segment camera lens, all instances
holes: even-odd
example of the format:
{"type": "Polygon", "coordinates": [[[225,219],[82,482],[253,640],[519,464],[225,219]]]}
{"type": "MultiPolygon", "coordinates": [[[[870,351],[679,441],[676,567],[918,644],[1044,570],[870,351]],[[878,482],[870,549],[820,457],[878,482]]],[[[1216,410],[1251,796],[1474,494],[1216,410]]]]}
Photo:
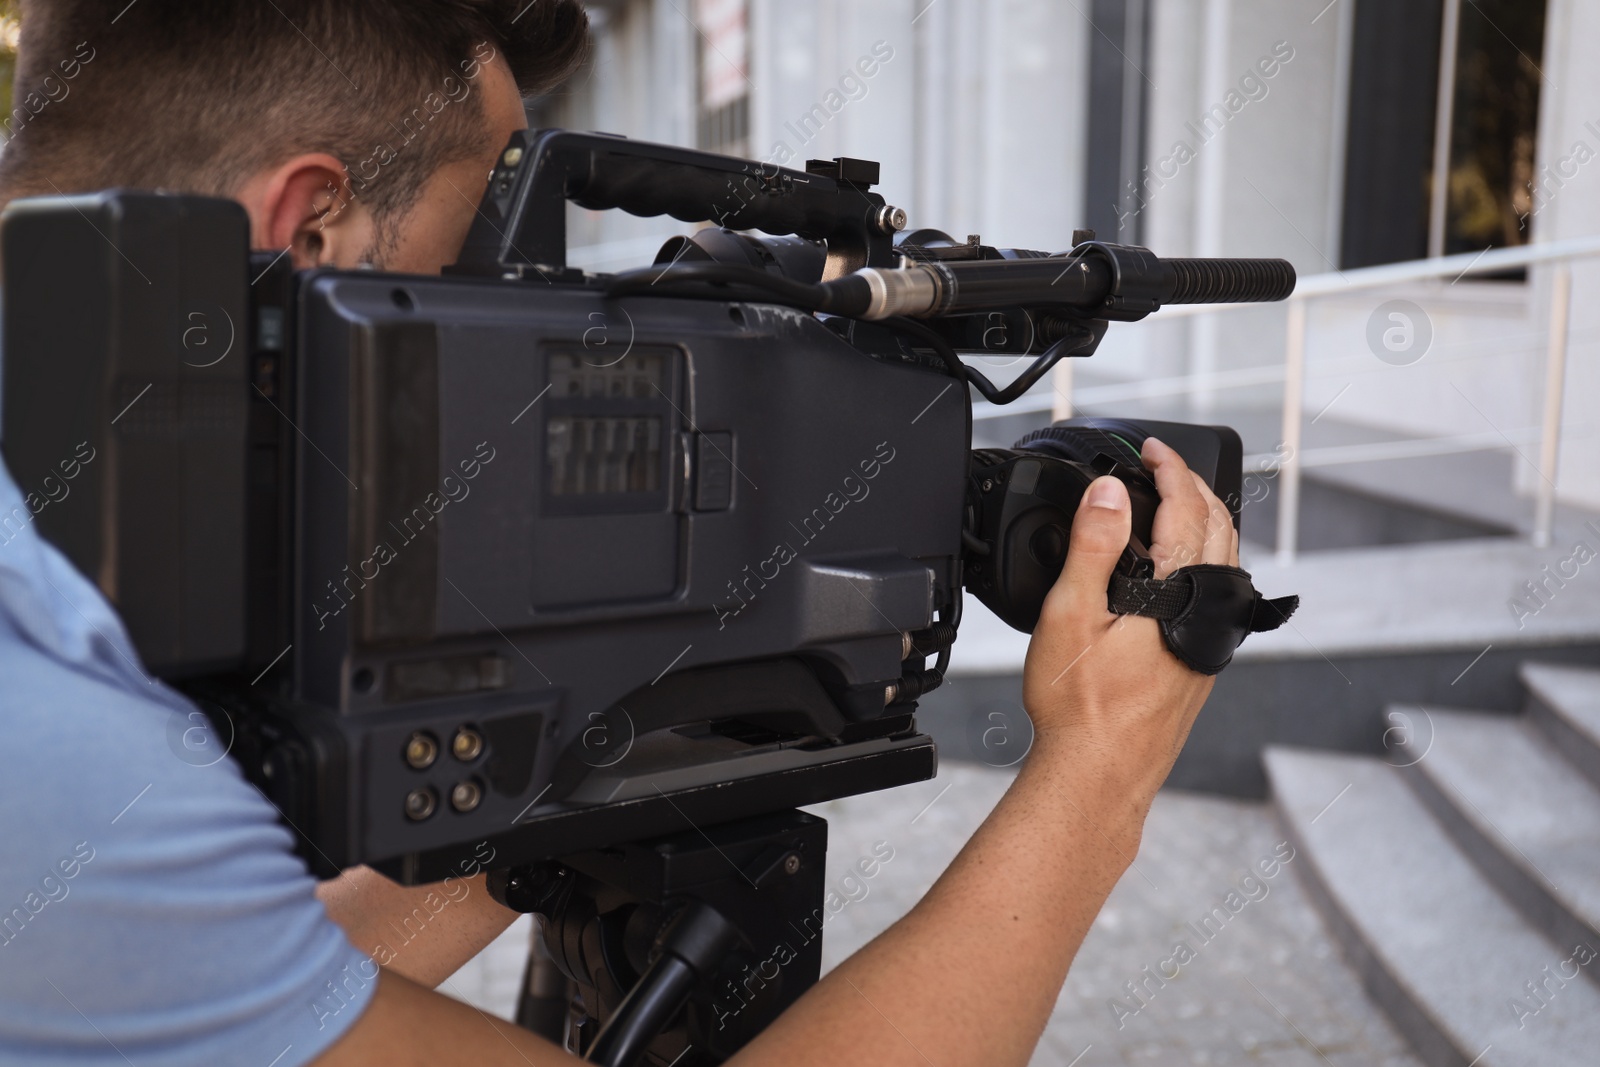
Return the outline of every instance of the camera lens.
{"type": "Polygon", "coordinates": [[[452,789],[450,796],[450,804],[456,811],[464,813],[469,812],[477,808],[481,802],[483,794],[482,786],[475,779],[469,779],[456,784],[452,789]]]}
{"type": "Polygon", "coordinates": [[[408,819],[415,821],[421,821],[430,817],[436,809],[438,800],[437,795],[431,787],[424,787],[414,790],[407,794],[405,801],[405,813],[408,819]]]}
{"type": "Polygon", "coordinates": [[[439,743],[433,735],[425,731],[418,731],[410,736],[404,750],[404,757],[407,764],[417,770],[426,769],[434,763],[439,753],[439,743]]]}
{"type": "Polygon", "coordinates": [[[482,736],[474,729],[470,727],[462,727],[456,733],[452,742],[452,751],[455,757],[464,762],[469,762],[477,758],[483,752],[484,744],[482,736]]]}

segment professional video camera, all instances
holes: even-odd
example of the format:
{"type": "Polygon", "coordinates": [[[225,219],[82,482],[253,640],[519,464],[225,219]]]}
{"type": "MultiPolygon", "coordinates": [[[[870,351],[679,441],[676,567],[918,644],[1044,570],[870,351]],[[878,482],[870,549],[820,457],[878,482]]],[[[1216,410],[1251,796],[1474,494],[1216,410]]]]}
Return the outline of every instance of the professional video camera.
{"type": "Polygon", "coordinates": [[[1238,515],[1242,449],[1228,428],[1077,418],[1028,436],[1015,449],[970,451],[970,387],[997,404],[1017,398],[1062,358],[1091,355],[1111,321],[1134,321],[1170,303],[1283,299],[1294,271],[1278,260],[1161,260],[1144,249],[1083,239],[1059,256],[916,231],[876,192],[877,164],[842,158],[797,171],[602,135],[550,130],[517,134],[500,159],[459,262],[442,277],[290,268],[283,256],[249,255],[247,216],[233,201],[126,191],[15,202],[5,216],[4,453],[30,514],[0,518],[8,531],[31,520],[116,604],[146,665],[196,699],[248,777],[278,806],[320,876],[363,862],[409,884],[488,869],[500,900],[546,917],[546,945],[583,1003],[568,1039],[601,1063],[727,1057],[818,977],[825,823],[791,808],[932,777],[936,748],[915,726],[916,699],[941,682],[959,626],[963,585],[1015,627],[1030,631],[1065,556],[1070,519],[1089,480],[1115,473],[1133,493],[1136,531],[1109,595],[1113,610],[1158,616],[1169,647],[1198,671],[1220,671],[1245,633],[1274,626],[1293,605],[1261,600],[1241,570],[1197,565],[1157,582],[1146,551],[1157,494],[1137,455],[1151,432],[1176,447],[1238,515]],[[566,203],[721,224],[669,243],[651,269],[591,275],[566,265],[566,203]],[[1035,358],[1003,389],[960,360],[961,349],[1035,358]],[[774,943],[790,950],[771,975],[774,943]]]}

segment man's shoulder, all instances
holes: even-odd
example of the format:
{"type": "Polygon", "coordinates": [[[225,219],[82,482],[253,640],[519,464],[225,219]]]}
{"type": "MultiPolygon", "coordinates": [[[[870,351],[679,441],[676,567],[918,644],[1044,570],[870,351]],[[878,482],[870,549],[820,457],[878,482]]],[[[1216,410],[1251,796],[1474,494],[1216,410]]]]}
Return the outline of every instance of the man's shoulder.
{"type": "Polygon", "coordinates": [[[283,850],[289,836],[277,826],[272,808],[241,776],[228,751],[232,739],[214,727],[198,709],[154,680],[145,679],[145,692],[131,678],[94,671],[54,655],[0,625],[0,677],[6,680],[1,701],[8,742],[0,748],[0,782],[4,782],[8,851],[14,861],[28,855],[37,864],[82,841],[110,835],[146,838],[187,823],[228,824],[261,837],[261,843],[283,850]]]}
{"type": "MultiPolygon", "coordinates": [[[[377,965],[354,949],[314,896],[314,884],[271,804],[246,782],[229,755],[228,730],[217,731],[193,704],[148,674],[117,612],[102,591],[42,536],[30,510],[22,509],[23,522],[0,526],[0,808],[6,856],[0,867],[0,1062],[159,1063],[181,1067],[227,1062],[301,1064],[317,1057],[360,1015],[375,988],[377,965]]],[[[0,515],[17,515],[21,494],[0,462],[0,515]]]]}
{"type": "MultiPolygon", "coordinates": [[[[252,831],[282,851],[288,840],[269,804],[245,782],[226,754],[232,739],[213,729],[195,705],[146,672],[119,616],[104,594],[30,523],[0,535],[0,718],[7,732],[0,759],[9,859],[36,861],[84,838],[93,830],[114,827],[124,837],[169,834],[187,821],[252,831]]],[[[8,471],[0,463],[0,510],[22,499],[8,471]]]]}
{"type": "Polygon", "coordinates": [[[138,670],[109,670],[100,652],[79,658],[10,626],[0,597],[0,719],[8,729],[0,753],[0,807],[6,823],[6,862],[0,866],[0,1062],[114,1063],[124,1051],[132,1061],[188,1065],[219,1062],[304,1063],[331,1044],[364,1008],[375,987],[376,969],[328,919],[273,807],[243,778],[228,751],[230,741],[191,704],[138,670]],[[84,1050],[80,1058],[60,1058],[67,1048],[84,1050]]]}
{"type": "MultiPolygon", "coordinates": [[[[272,805],[244,779],[229,751],[231,739],[192,705],[153,683],[151,694],[77,668],[0,631],[0,676],[8,679],[1,702],[8,742],[0,747],[0,797],[6,820],[7,871],[17,877],[0,878],[0,916],[47,876],[65,884],[64,867],[94,868],[91,882],[105,891],[107,900],[207,888],[218,895],[271,884],[309,894],[310,879],[272,805]]],[[[76,921],[91,918],[77,905],[76,921]]]]}

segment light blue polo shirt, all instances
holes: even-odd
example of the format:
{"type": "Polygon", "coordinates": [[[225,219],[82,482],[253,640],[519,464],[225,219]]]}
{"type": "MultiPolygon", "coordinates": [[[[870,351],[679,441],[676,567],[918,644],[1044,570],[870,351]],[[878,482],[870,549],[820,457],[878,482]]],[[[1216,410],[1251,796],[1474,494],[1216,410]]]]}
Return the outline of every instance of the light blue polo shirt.
{"type": "Polygon", "coordinates": [[[0,465],[0,1064],[135,1067],[292,1067],[310,1062],[337,1040],[365,1009],[376,987],[376,965],[354,948],[314,896],[315,885],[271,806],[222,754],[187,700],[146,675],[111,605],[52,546],[42,541],[11,475],[0,465]]]}

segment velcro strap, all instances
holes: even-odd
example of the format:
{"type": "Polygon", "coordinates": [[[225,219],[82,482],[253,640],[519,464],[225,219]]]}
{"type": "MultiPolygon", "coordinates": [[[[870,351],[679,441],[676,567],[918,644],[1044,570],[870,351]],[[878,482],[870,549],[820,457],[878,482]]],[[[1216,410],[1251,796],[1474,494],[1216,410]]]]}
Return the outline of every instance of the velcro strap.
{"type": "Polygon", "coordinates": [[[1254,588],[1249,573],[1235,567],[1216,565],[1196,565],[1181,568],[1165,579],[1133,577],[1120,573],[1114,574],[1108,592],[1108,609],[1117,614],[1133,614],[1158,620],[1167,648],[1190,668],[1207,675],[1217,674],[1229,663],[1235,650],[1248,634],[1273,630],[1285,623],[1298,607],[1297,595],[1267,600],[1254,588]]]}
{"type": "Polygon", "coordinates": [[[1112,578],[1108,601],[1109,609],[1115,614],[1132,614],[1163,620],[1174,618],[1186,608],[1193,595],[1193,584],[1186,580],[1136,578],[1117,573],[1112,578]]]}

